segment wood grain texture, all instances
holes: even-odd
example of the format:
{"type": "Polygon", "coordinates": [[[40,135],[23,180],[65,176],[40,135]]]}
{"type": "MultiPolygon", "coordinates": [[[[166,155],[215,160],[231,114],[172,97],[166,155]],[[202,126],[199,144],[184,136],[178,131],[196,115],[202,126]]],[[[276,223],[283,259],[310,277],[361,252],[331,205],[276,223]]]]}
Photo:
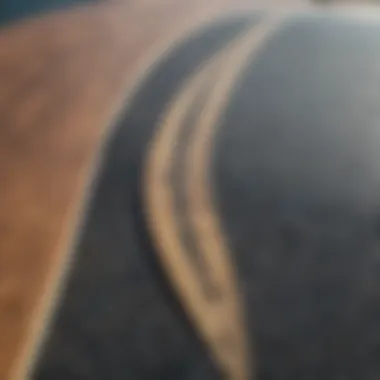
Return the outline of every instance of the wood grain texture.
{"type": "MultiPolygon", "coordinates": [[[[141,74],[154,55],[192,27],[213,16],[230,10],[252,7],[252,0],[221,0],[210,2],[199,0],[186,1],[166,0],[140,0],[136,1],[85,6],[17,24],[0,32],[0,274],[0,380],[25,379],[36,348],[41,341],[46,320],[49,316],[80,222],[81,211],[102,144],[131,86],[141,74]]],[[[296,0],[281,3],[296,5],[296,0]]],[[[268,5],[275,6],[277,2],[273,1],[268,5]]]]}

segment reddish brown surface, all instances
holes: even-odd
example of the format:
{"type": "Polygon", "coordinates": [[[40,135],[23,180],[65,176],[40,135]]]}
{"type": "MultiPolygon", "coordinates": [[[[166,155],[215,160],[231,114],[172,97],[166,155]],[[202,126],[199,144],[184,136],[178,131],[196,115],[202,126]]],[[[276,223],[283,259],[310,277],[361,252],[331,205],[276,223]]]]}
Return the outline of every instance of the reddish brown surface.
{"type": "MultiPolygon", "coordinates": [[[[25,22],[0,32],[0,300],[0,380],[25,379],[25,371],[36,346],[40,342],[45,318],[50,314],[53,298],[57,290],[76,230],[92,167],[104,135],[125,98],[127,89],[154,54],[193,25],[230,9],[253,7],[252,0],[193,0],[189,1],[169,0],[140,0],[128,3],[112,3],[95,7],[86,7],[73,11],[25,22]]],[[[282,0],[281,6],[303,4],[301,0],[282,0]]],[[[268,6],[276,6],[280,0],[261,0],[268,6]]]]}

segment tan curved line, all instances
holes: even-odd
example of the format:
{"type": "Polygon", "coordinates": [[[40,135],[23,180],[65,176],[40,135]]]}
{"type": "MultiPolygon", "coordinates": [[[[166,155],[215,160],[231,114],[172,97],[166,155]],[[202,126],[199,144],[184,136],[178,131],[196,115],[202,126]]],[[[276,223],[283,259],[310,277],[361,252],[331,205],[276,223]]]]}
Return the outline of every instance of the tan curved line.
{"type": "Polygon", "coordinates": [[[150,231],[167,275],[174,286],[190,319],[209,348],[211,353],[216,359],[217,366],[221,366],[215,352],[213,338],[209,332],[212,331],[214,321],[208,317],[215,313],[210,312],[210,306],[201,286],[198,275],[194,270],[193,266],[188,261],[188,255],[179,236],[178,224],[174,208],[173,194],[170,183],[167,183],[172,166],[174,148],[189,108],[193,103],[211,72],[213,62],[209,62],[207,66],[196,75],[184,86],[184,90],[178,95],[177,100],[169,109],[149,151],[145,173],[144,189],[146,212],[150,231]]]}
{"type": "MultiPolygon", "coordinates": [[[[206,72],[202,71],[198,74],[178,97],[175,103],[164,118],[160,129],[149,152],[145,174],[145,201],[149,227],[168,275],[179,289],[181,295],[200,293],[201,289],[187,261],[187,256],[179,235],[177,222],[174,209],[172,189],[168,179],[172,165],[174,148],[188,109],[192,104],[207,77],[206,72]],[[176,278],[179,271],[181,278],[176,278]]],[[[197,298],[189,296],[189,298],[197,298]]]]}
{"type": "Polygon", "coordinates": [[[213,282],[220,289],[226,298],[219,309],[216,305],[212,310],[213,314],[208,317],[214,321],[211,334],[216,342],[227,334],[231,343],[236,353],[232,354],[229,348],[222,345],[216,345],[215,349],[218,360],[224,367],[229,379],[240,380],[249,379],[248,366],[250,358],[246,340],[239,292],[236,285],[233,263],[228,245],[225,241],[211,191],[212,187],[210,183],[210,155],[213,147],[212,142],[217,124],[228,101],[234,86],[250,56],[255,52],[278,25],[277,20],[271,20],[243,37],[231,48],[219,58],[220,68],[217,81],[210,94],[206,105],[197,123],[190,143],[186,161],[188,166],[187,172],[188,210],[197,237],[205,258],[208,262],[208,269],[213,282]]]}
{"type": "Polygon", "coordinates": [[[165,115],[148,154],[144,180],[145,202],[150,230],[167,274],[175,287],[188,314],[210,351],[218,366],[229,380],[249,380],[248,347],[244,333],[244,322],[242,316],[242,308],[228,249],[223,240],[217,216],[214,209],[207,179],[209,154],[205,149],[210,146],[213,127],[217,121],[219,112],[228,99],[228,94],[241,68],[241,64],[248,56],[249,52],[268,31],[268,27],[259,28],[256,26],[225,48],[222,53],[210,60],[207,65],[187,82],[165,115]],[[212,270],[211,277],[223,292],[222,301],[215,304],[209,302],[200,285],[198,275],[188,261],[186,250],[179,236],[178,225],[174,211],[173,194],[168,178],[172,168],[174,148],[188,110],[200,92],[210,75],[214,75],[217,69],[226,76],[215,84],[207,108],[200,118],[187,156],[189,173],[186,175],[189,188],[190,216],[204,257],[212,270]],[[226,336],[236,351],[232,353],[223,341],[226,336]],[[239,70],[233,70],[233,64],[239,66],[239,70]],[[236,57],[231,61],[230,56],[236,57]]]}

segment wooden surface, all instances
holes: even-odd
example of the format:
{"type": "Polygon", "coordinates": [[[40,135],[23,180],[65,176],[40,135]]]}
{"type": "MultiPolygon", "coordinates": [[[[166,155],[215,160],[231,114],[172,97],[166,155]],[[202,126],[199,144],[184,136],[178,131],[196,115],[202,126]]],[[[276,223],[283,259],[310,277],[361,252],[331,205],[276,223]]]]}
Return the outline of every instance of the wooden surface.
{"type": "MultiPolygon", "coordinates": [[[[255,6],[250,0],[185,1],[171,0],[140,0],[135,2],[102,4],[94,7],[86,6],[18,24],[0,31],[0,297],[0,380],[24,379],[33,360],[33,354],[41,341],[67,263],[80,225],[81,211],[104,137],[115,119],[133,84],[156,55],[188,29],[214,15],[255,6]]],[[[304,5],[302,0],[283,0],[282,7],[304,5]]],[[[275,7],[279,1],[266,1],[266,6],[275,7]]]]}

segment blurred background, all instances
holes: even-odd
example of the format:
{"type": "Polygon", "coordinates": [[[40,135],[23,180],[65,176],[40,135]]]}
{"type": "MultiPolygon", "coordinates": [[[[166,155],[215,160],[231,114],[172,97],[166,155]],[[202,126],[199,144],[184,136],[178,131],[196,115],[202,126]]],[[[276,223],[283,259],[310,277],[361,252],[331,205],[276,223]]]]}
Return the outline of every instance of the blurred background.
{"type": "MultiPolygon", "coordinates": [[[[109,2],[114,0],[0,0],[0,25],[8,24],[22,18],[41,13],[73,6],[77,4],[109,2]]],[[[268,6],[272,7],[275,6],[283,7],[290,6],[300,6],[312,4],[317,4],[321,6],[348,4],[380,4],[380,0],[246,0],[245,3],[251,3],[255,6],[262,8],[268,6]]],[[[162,3],[167,3],[169,0],[152,0],[148,1],[132,0],[117,0],[120,2],[130,3],[131,6],[142,3],[149,5],[152,4],[156,5],[162,3]]],[[[192,1],[190,0],[174,0],[174,2],[187,1],[192,1]]],[[[205,0],[206,2],[211,0],[205,0]]]]}
{"type": "Polygon", "coordinates": [[[16,20],[22,18],[35,14],[64,7],[71,6],[81,3],[95,3],[103,0],[0,0],[0,24],[8,23],[16,20]]]}

